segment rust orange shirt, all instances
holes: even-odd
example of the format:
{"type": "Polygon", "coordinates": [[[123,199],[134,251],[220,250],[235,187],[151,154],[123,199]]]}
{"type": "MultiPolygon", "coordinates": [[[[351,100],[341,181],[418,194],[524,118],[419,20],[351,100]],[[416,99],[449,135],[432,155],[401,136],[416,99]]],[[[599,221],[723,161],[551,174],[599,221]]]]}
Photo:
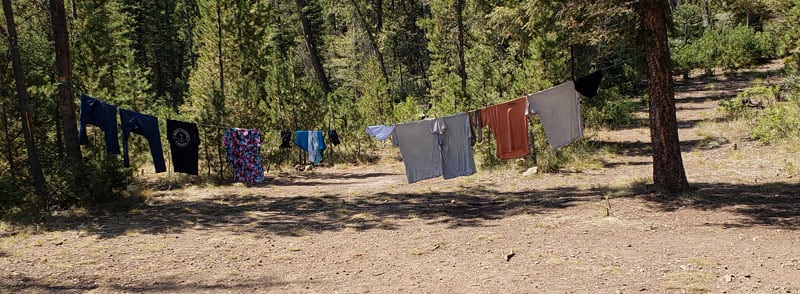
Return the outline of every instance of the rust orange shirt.
{"type": "Polygon", "coordinates": [[[491,106],[481,110],[481,125],[489,127],[495,137],[497,146],[496,155],[501,159],[513,159],[527,156],[530,152],[528,141],[528,125],[525,113],[527,105],[525,96],[517,99],[505,102],[497,105],[491,106]]]}

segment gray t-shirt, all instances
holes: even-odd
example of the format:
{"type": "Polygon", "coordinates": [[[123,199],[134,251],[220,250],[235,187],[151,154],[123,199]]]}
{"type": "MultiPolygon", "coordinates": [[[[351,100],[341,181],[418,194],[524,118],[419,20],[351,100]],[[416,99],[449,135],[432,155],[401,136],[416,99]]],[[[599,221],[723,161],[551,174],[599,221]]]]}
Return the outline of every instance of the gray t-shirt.
{"type": "Polygon", "coordinates": [[[558,149],[583,136],[583,124],[581,116],[578,94],[575,89],[574,82],[570,81],[560,85],[535,93],[528,95],[527,100],[529,105],[526,111],[528,115],[535,113],[539,114],[549,144],[552,149],[558,149]]]}
{"type": "Polygon", "coordinates": [[[461,113],[436,120],[441,121],[446,128],[443,135],[441,135],[443,168],[443,173],[444,179],[450,179],[462,176],[468,176],[476,173],[476,167],[470,142],[471,136],[469,117],[467,113],[461,113]]]}
{"type": "Polygon", "coordinates": [[[422,180],[437,177],[442,175],[442,156],[439,141],[439,137],[434,132],[434,120],[419,121],[401,124],[396,125],[393,134],[393,140],[395,144],[399,146],[405,167],[407,178],[409,184],[422,180]]]}

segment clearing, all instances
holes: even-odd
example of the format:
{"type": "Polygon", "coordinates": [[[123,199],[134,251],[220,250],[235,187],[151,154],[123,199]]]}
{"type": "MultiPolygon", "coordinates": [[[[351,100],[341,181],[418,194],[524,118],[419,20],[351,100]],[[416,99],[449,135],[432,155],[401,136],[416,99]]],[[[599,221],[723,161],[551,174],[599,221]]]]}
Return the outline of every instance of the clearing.
{"type": "Polygon", "coordinates": [[[55,216],[53,224],[36,228],[0,224],[0,292],[119,293],[129,292],[208,293],[298,292],[321,293],[343,292],[570,293],[679,293],[695,291],[717,293],[800,293],[800,186],[792,174],[797,152],[778,146],[765,146],[748,139],[745,129],[723,119],[717,108],[720,102],[755,82],[776,83],[778,62],[734,74],[677,80],[677,103],[684,162],[689,181],[696,190],[684,196],[666,199],[653,194],[643,185],[653,174],[647,127],[592,131],[588,137],[600,147],[601,168],[524,177],[513,171],[479,171],[478,175],[446,181],[432,179],[407,186],[401,163],[391,160],[368,166],[336,166],[305,173],[272,173],[266,186],[194,187],[150,192],[145,205],[113,215],[87,215],[72,211],[55,216]]]}

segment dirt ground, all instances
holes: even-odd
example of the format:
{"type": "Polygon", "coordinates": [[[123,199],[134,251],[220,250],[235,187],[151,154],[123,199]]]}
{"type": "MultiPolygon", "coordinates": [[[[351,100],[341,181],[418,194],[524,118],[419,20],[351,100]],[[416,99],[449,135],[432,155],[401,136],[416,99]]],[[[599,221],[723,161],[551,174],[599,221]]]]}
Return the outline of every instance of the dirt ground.
{"type": "Polygon", "coordinates": [[[753,83],[775,83],[776,62],[725,77],[678,79],[677,102],[684,162],[688,179],[696,190],[680,197],[664,198],[649,192],[646,185],[652,174],[648,128],[642,127],[588,132],[589,139],[600,147],[597,168],[523,177],[515,170],[481,171],[473,176],[449,180],[434,179],[407,185],[401,163],[386,159],[375,165],[335,166],[304,173],[272,173],[264,186],[187,187],[180,189],[148,191],[147,204],[122,214],[88,216],[75,211],[56,215],[54,224],[36,228],[0,224],[0,292],[31,293],[257,293],[403,293],[673,293],[696,292],[725,293],[800,293],[800,186],[795,176],[797,151],[782,146],[765,146],[747,139],[745,129],[723,119],[717,109],[719,102],[753,83]]]}

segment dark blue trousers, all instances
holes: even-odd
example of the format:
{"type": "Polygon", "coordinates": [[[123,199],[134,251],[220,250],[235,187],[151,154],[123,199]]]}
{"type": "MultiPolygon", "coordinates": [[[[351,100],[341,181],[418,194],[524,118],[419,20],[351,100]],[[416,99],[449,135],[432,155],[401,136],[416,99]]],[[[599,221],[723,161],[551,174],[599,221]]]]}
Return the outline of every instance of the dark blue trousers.
{"type": "Polygon", "coordinates": [[[123,144],[123,157],[125,166],[130,167],[128,152],[128,138],[130,133],[140,134],[145,137],[148,141],[156,173],[165,172],[166,168],[164,159],[158,122],[156,117],[124,109],[119,109],[120,114],[123,144]]]}
{"type": "Polygon", "coordinates": [[[80,145],[85,145],[89,142],[86,130],[86,125],[94,125],[100,127],[104,132],[104,137],[106,144],[106,151],[110,154],[120,154],[120,149],[117,134],[117,126],[116,119],[117,107],[112,105],[107,104],[101,101],[86,95],[81,94],[80,115],[79,140],[80,145]]]}

